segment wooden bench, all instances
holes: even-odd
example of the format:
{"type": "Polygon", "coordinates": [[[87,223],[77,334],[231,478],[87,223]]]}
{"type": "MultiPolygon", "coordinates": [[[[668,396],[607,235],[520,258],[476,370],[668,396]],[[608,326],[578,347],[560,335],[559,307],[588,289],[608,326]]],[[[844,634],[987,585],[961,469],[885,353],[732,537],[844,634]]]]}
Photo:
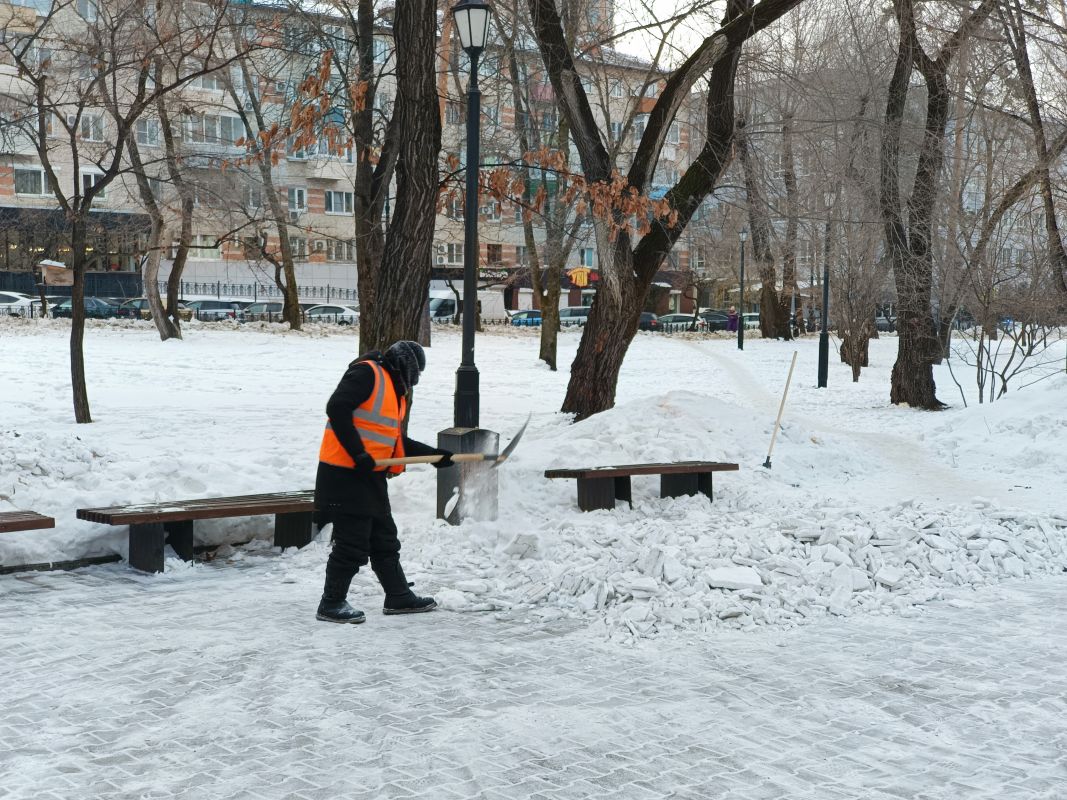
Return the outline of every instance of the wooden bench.
{"type": "Polygon", "coordinates": [[[689,461],[680,462],[609,466],[575,469],[554,469],[545,471],[545,478],[577,478],[578,507],[584,511],[614,508],[616,499],[626,500],[632,506],[630,477],[636,475],[661,475],[661,497],[675,497],[702,493],[712,500],[712,476],[714,472],[739,470],[738,464],[718,462],[689,461]]]}
{"type": "Polygon", "coordinates": [[[0,533],[52,528],[56,527],[54,518],[42,515],[32,511],[25,511],[0,512],[0,533]]]}
{"type": "Polygon", "coordinates": [[[195,520],[227,518],[268,514],[275,514],[274,545],[280,547],[302,547],[311,542],[314,507],[314,491],[303,491],[165,502],[104,508],[77,509],[76,514],[79,519],[111,525],[129,525],[129,564],[137,569],[149,572],[164,572],[164,547],[169,543],[178,555],[187,561],[193,559],[193,528],[195,520]]]}

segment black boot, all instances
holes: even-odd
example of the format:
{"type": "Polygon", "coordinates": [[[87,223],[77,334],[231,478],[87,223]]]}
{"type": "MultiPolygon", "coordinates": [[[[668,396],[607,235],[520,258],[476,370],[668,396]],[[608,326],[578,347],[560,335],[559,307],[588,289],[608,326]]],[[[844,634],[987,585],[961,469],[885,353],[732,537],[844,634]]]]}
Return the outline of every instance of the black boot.
{"type": "Polygon", "coordinates": [[[398,561],[391,561],[372,563],[372,568],[377,576],[385,592],[385,597],[383,613],[387,615],[428,612],[438,607],[433,597],[421,597],[412,592],[402,568],[398,561]]]}
{"type": "Polygon", "coordinates": [[[340,623],[348,623],[357,624],[365,621],[365,615],[363,611],[355,609],[346,601],[348,591],[353,575],[339,574],[337,569],[332,569],[328,563],[327,568],[323,594],[315,616],[319,620],[340,623]]]}

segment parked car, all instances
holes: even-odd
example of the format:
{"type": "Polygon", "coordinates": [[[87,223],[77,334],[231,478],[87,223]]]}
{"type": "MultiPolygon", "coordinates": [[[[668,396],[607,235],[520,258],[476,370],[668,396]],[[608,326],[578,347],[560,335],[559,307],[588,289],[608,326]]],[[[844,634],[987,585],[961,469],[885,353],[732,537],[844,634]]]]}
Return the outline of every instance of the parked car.
{"type": "Polygon", "coordinates": [[[359,312],[357,308],[347,305],[333,305],[321,304],[309,308],[305,314],[308,321],[321,322],[335,322],[339,324],[357,324],[359,319],[359,312]]]}
{"type": "Polygon", "coordinates": [[[431,297],[429,301],[429,310],[431,321],[437,321],[441,322],[450,321],[457,315],[456,300],[454,297],[449,298],[443,297],[431,297]]]}
{"type": "Polygon", "coordinates": [[[541,326],[541,310],[523,310],[510,314],[510,324],[513,326],[541,326]]]}
{"type": "MultiPolygon", "coordinates": [[[[40,297],[36,297],[31,300],[31,310],[30,317],[39,318],[43,316],[42,311],[42,303],[40,297]]],[[[47,300],[49,315],[54,306],[68,298],[64,296],[50,296],[46,295],[45,299],[47,300]]]]}
{"type": "Polygon", "coordinates": [[[572,306],[559,309],[560,325],[566,327],[566,326],[583,325],[588,321],[590,307],[586,306],[572,306]]]}
{"type": "MultiPolygon", "coordinates": [[[[244,309],[244,313],[246,321],[281,321],[281,316],[283,311],[284,303],[279,301],[273,301],[271,302],[256,302],[249,305],[244,309]]],[[[308,309],[315,306],[307,305],[308,309]]]]}
{"type": "Polygon", "coordinates": [[[709,311],[701,314],[701,318],[704,322],[708,331],[724,331],[728,330],[729,320],[727,313],[715,311],[709,311]]]}
{"type": "Polygon", "coordinates": [[[759,312],[746,312],[741,315],[745,330],[752,329],[758,329],[760,326],[760,316],[759,312]]]}
{"type": "Polygon", "coordinates": [[[238,321],[244,321],[244,304],[238,301],[215,299],[204,299],[187,302],[187,306],[199,321],[217,321],[230,319],[238,321]]]}
{"type": "Polygon", "coordinates": [[[880,312],[875,315],[874,321],[876,330],[880,332],[893,332],[896,328],[896,316],[887,316],[883,313],[880,312]]]}
{"type": "Polygon", "coordinates": [[[661,330],[661,325],[656,314],[649,312],[642,312],[639,321],[639,330],[652,331],[657,331],[661,330]]]}
{"type": "MultiPolygon", "coordinates": [[[[85,316],[88,318],[103,319],[116,317],[117,307],[101,298],[95,297],[84,297],[83,306],[85,310],[85,316]]],[[[52,318],[71,318],[73,309],[72,298],[66,298],[52,308],[52,318]]]]}
{"type": "MultiPolygon", "coordinates": [[[[688,330],[690,326],[694,324],[694,315],[691,313],[680,313],[676,312],[663,315],[659,315],[658,320],[662,327],[669,327],[673,331],[681,331],[688,330]]],[[[707,326],[705,320],[701,317],[697,315],[695,323],[695,330],[705,330],[707,326]]]]}
{"type": "Polygon", "coordinates": [[[18,292],[0,291],[0,314],[4,314],[27,317],[31,315],[33,299],[32,296],[18,292]]]}
{"type": "MultiPolygon", "coordinates": [[[[124,302],[117,308],[116,316],[123,318],[151,320],[152,316],[150,304],[147,298],[135,298],[124,302]]],[[[178,316],[181,321],[188,321],[192,319],[193,310],[183,303],[178,303],[178,316]]]]}

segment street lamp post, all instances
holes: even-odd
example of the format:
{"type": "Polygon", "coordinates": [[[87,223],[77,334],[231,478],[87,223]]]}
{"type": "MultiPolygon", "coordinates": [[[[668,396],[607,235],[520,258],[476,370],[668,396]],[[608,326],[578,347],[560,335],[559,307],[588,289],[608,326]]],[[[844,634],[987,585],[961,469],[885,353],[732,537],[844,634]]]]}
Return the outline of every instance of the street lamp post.
{"type": "Polygon", "coordinates": [[[488,4],[479,0],[462,0],[452,10],[462,48],[467,53],[470,63],[470,76],[467,93],[466,146],[466,179],[464,203],[464,255],[462,348],[461,365],[457,371],[454,410],[454,423],[456,427],[477,428],[479,420],[479,374],[474,361],[474,343],[477,288],[478,232],[478,187],[480,152],[480,91],[477,78],[479,58],[486,44],[490,18],[490,10],[488,4]]]}
{"type": "MultiPolygon", "coordinates": [[[[477,81],[479,58],[486,45],[490,20],[490,6],[482,0],[462,0],[451,8],[460,42],[470,61],[470,75],[467,94],[466,149],[466,177],[464,201],[464,259],[461,363],[457,371],[454,405],[454,426],[438,433],[438,446],[455,453],[493,453],[498,451],[499,437],[497,433],[479,428],[479,374],[474,362],[474,344],[477,291],[480,137],[480,92],[477,81]]],[[[498,513],[496,471],[474,462],[437,470],[437,517],[456,525],[464,518],[495,519],[498,513]],[[459,502],[451,502],[458,494],[459,502]]]]}
{"type": "Polygon", "coordinates": [[[740,242],[740,271],[739,294],[739,305],[737,317],[737,346],[739,350],[744,350],[744,317],[745,283],[744,273],[745,259],[745,245],[748,235],[747,227],[743,227],[740,231],[738,235],[740,242]]]}
{"type": "Polygon", "coordinates": [[[829,270],[831,241],[831,213],[834,196],[827,193],[825,200],[827,215],[825,231],[822,300],[820,341],[819,339],[817,388],[826,388],[828,379],[829,345],[828,316],[829,294],[829,270]]]}

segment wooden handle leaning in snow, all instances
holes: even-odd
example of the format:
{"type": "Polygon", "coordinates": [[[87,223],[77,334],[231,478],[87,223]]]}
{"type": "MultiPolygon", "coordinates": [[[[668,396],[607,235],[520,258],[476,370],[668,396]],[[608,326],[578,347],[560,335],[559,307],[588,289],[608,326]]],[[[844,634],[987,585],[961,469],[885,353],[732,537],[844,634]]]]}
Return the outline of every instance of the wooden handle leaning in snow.
{"type": "MultiPolygon", "coordinates": [[[[426,455],[424,456],[412,456],[408,457],[380,459],[375,462],[376,466],[385,466],[419,464],[433,464],[443,457],[439,455],[426,455]]],[[[458,463],[473,462],[487,460],[494,460],[498,457],[493,454],[467,453],[461,453],[452,455],[452,461],[458,463]]]]}
{"type": "Polygon", "coordinates": [[[782,416],[791,379],[797,358],[798,352],[794,351],[783,394],[775,424],[767,457],[769,461],[772,452],[782,416]]]}

